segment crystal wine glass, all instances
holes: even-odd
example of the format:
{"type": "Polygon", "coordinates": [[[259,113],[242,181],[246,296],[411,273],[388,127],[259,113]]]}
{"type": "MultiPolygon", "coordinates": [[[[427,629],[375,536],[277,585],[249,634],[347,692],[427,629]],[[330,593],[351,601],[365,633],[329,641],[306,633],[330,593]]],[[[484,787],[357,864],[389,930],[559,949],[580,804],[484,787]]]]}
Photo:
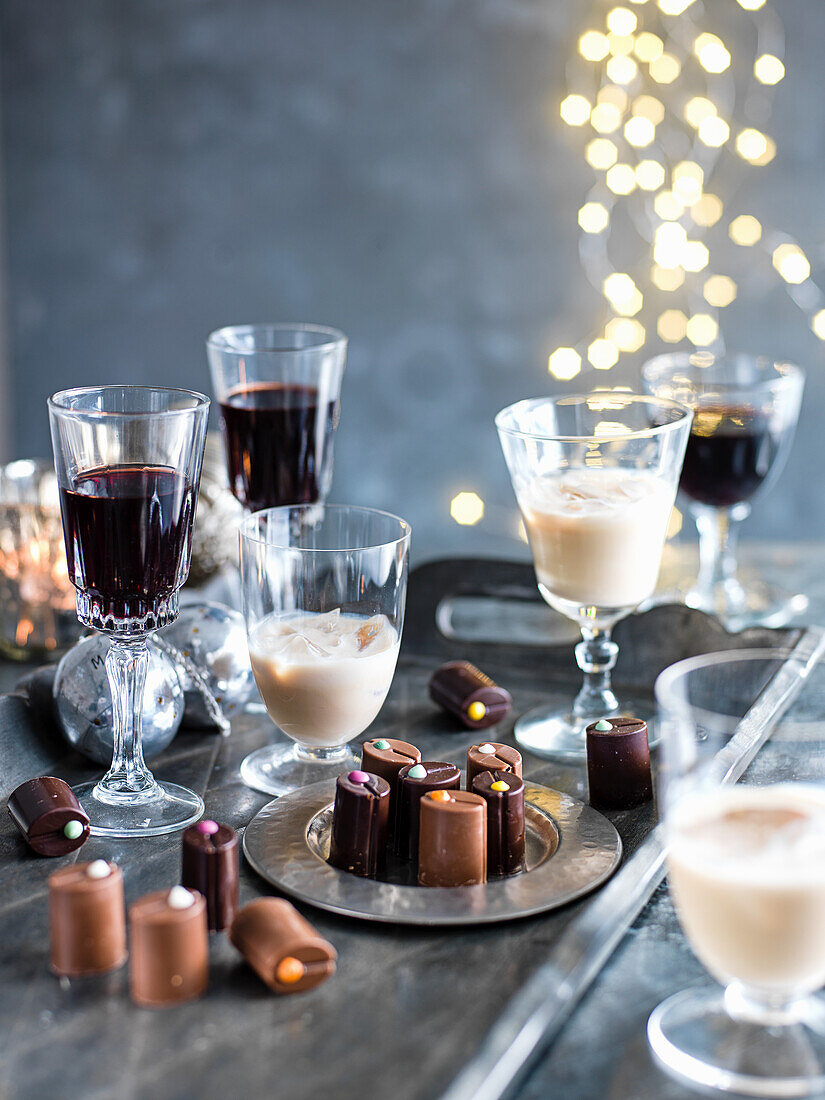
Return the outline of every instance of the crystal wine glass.
{"type": "Polygon", "coordinates": [[[584,684],[571,708],[540,707],[519,718],[513,734],[520,745],[543,757],[580,761],[585,755],[584,728],[592,721],[619,712],[619,703],[611,687],[610,676],[619,648],[610,638],[613,625],[653,594],[692,415],[689,409],[672,401],[611,391],[521,401],[499,412],[496,425],[532,551],[539,589],[546,602],[579,625],[584,639],[575,649],[576,660],[584,675],[584,684]]]}
{"type": "Polygon", "coordinates": [[[76,789],[96,834],[123,837],[158,835],[182,828],[199,818],[204,806],[198,794],[176,784],[157,781],[144,763],[141,744],[141,709],[148,662],[147,635],[177,618],[179,590],[188,576],[192,533],[210,399],[194,391],[135,386],[105,386],[61,391],[50,398],[48,405],[70,580],[77,590],[77,613],[81,623],[112,638],[105,664],[113,700],[114,752],[111,768],[100,780],[76,789]]]}
{"type": "Polygon", "coordinates": [[[760,649],[707,654],[672,665],[657,678],[661,764],[659,790],[664,816],[670,891],[682,928],[694,953],[721,986],[690,986],[659,1004],[648,1021],[648,1038],[656,1059],[670,1075],[704,1089],[761,1097],[820,1096],[825,1088],[825,1001],[811,995],[825,984],[825,792],[821,763],[822,702],[825,691],[825,668],[818,666],[739,784],[722,783],[726,766],[714,759],[788,654],[782,650],[760,649]]]}
{"type": "Polygon", "coordinates": [[[706,351],[665,354],[648,361],[641,370],[646,391],[681,402],[695,410],[679,488],[695,520],[699,536],[700,569],[696,582],[685,595],[686,604],[718,616],[731,631],[755,625],[780,626],[808,606],[804,594],[793,594],[760,580],[743,585],[737,577],[736,544],[740,522],[750,514],[752,499],[766,491],[782,471],[793,440],[804,387],[804,373],[798,366],[743,354],[715,356],[706,351]]]}
{"type": "Polygon", "coordinates": [[[384,512],[352,506],[308,505],[268,509],[244,518],[240,533],[242,594],[251,661],[255,679],[269,715],[293,743],[267,746],[247,756],[240,767],[243,780],[252,788],[279,795],[360,765],[347,745],[366,730],[380,711],[393,678],[402,635],[411,529],[404,520],[384,512]]]}
{"type": "Polygon", "coordinates": [[[248,512],[283,505],[323,502],[330,491],[333,465],[333,436],[339,420],[339,398],[346,357],[347,337],[337,329],[305,324],[262,324],[225,327],[209,335],[206,344],[215,395],[219,403],[231,491],[248,512]]]}

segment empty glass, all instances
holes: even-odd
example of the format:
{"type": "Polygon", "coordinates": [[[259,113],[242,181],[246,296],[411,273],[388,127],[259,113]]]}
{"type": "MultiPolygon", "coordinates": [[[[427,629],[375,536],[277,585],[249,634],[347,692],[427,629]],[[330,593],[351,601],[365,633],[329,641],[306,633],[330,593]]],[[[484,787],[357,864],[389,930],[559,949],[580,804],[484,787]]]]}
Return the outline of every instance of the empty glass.
{"type": "Polygon", "coordinates": [[[657,1006],[648,1023],[649,1042],[658,1061],[672,1076],[704,1088],[759,1097],[798,1097],[821,1094],[825,1086],[825,1002],[811,995],[825,984],[825,786],[822,781],[821,754],[825,668],[815,668],[799,696],[738,784],[722,784],[726,765],[713,760],[787,656],[783,651],[763,649],[715,653],[680,662],[663,671],[656,683],[661,753],[660,800],[663,804],[670,890],[683,930],[695,954],[720,985],[684,989],[657,1006]]]}
{"type": "Polygon", "coordinates": [[[176,784],[158,782],[144,763],[141,742],[141,710],[148,663],[147,638],[152,631],[174,621],[178,613],[178,593],[189,572],[192,530],[205,441],[209,399],[197,392],[136,386],[107,386],[58,392],[48,403],[69,576],[77,591],[77,615],[81,622],[113,639],[105,663],[113,700],[114,750],[112,766],[101,780],[76,789],[96,834],[124,837],[158,835],[182,828],[199,818],[204,808],[200,795],[176,784]]]}
{"type": "Polygon", "coordinates": [[[700,563],[699,576],[684,597],[688,605],[718,616],[731,631],[753,625],[780,626],[808,606],[803,594],[791,594],[760,580],[743,586],[737,577],[736,545],[739,523],[750,514],[752,500],[772,485],[783,468],[793,440],[804,387],[804,373],[799,367],[745,354],[716,356],[706,351],[665,354],[648,361],[641,371],[647,392],[681,402],[695,410],[679,489],[696,523],[699,536],[700,563]]]}
{"type": "Polygon", "coordinates": [[[348,743],[367,729],[382,707],[393,678],[402,636],[411,530],[405,521],[387,513],[361,507],[320,505],[267,509],[244,519],[240,536],[242,593],[251,662],[258,688],[271,719],[294,743],[268,746],[247,756],[241,767],[242,778],[252,788],[279,795],[359,766],[359,759],[350,751],[348,743]]]}
{"type": "Polygon", "coordinates": [[[333,436],[339,420],[339,399],[348,339],[336,329],[306,324],[261,324],[226,327],[212,333],[207,340],[207,352],[215,395],[219,403],[230,485],[237,499],[249,511],[290,504],[323,502],[330,491],[333,466],[333,436]]]}
{"type": "Polygon", "coordinates": [[[571,708],[541,707],[520,717],[513,732],[520,745],[543,757],[577,760],[585,757],[585,725],[619,711],[619,703],[611,688],[610,676],[619,648],[610,638],[613,625],[631,612],[654,592],[692,414],[689,409],[672,401],[611,391],[589,394],[521,401],[498,413],[496,425],[533,554],[539,589],[546,602],[579,625],[584,639],[575,649],[577,663],[584,674],[584,683],[571,708]]]}

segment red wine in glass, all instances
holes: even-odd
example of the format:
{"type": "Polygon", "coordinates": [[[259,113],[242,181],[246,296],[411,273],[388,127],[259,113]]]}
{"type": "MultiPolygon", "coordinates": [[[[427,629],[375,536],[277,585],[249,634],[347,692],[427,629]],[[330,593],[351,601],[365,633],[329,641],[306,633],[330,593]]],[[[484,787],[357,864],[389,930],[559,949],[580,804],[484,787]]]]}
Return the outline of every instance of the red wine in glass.
{"type": "Polygon", "coordinates": [[[92,598],[101,617],[123,622],[157,613],[159,605],[179,588],[188,573],[195,494],[187,478],[167,466],[122,465],[82,471],[74,480],[70,489],[61,488],[61,504],[69,574],[76,586],[92,598]]]}
{"type": "Polygon", "coordinates": [[[288,504],[313,503],[319,499],[318,477],[324,468],[338,417],[338,401],[321,402],[316,387],[278,383],[262,383],[233,389],[225,397],[220,405],[231,490],[248,511],[288,504]]]}
{"type": "Polygon", "coordinates": [[[715,507],[729,507],[748,500],[760,489],[771,472],[781,449],[785,433],[774,426],[769,416],[758,410],[740,407],[706,406],[695,410],[680,481],[680,490],[694,502],[715,507]]]}

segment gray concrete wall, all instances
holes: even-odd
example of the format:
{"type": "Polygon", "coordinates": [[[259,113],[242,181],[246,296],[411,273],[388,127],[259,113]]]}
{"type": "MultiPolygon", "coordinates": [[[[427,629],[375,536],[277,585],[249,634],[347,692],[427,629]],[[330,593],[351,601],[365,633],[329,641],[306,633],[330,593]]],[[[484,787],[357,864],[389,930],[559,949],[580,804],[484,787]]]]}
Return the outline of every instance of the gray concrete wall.
{"type": "MultiPolygon", "coordinates": [[[[582,138],[557,120],[566,58],[587,22],[586,5],[557,0],[10,0],[0,6],[2,144],[5,202],[7,329],[13,454],[49,453],[44,398],[59,386],[117,380],[208,386],[202,338],[215,326],[243,320],[300,319],[336,324],[351,334],[350,350],[333,497],[398,509],[414,523],[418,553],[515,550],[513,501],[491,422],[497,409],[515,399],[557,389],[545,370],[548,351],[589,331],[602,317],[602,303],[578,267],[576,212],[592,176],[581,159],[582,138]],[[448,518],[449,499],[462,488],[479,490],[489,508],[479,528],[459,529],[448,518]]],[[[780,146],[773,166],[740,174],[734,205],[797,235],[821,268],[825,227],[822,48],[825,43],[825,7],[820,0],[784,0],[776,5],[786,25],[788,76],[778,88],[771,129],[780,146]]],[[[749,299],[733,307],[725,327],[730,345],[798,360],[811,372],[796,448],[782,481],[751,522],[753,533],[825,535],[825,496],[819,488],[825,391],[822,347],[782,291],[756,279],[749,299]]],[[[618,377],[587,372],[570,388],[633,380],[639,356],[618,377]]]]}

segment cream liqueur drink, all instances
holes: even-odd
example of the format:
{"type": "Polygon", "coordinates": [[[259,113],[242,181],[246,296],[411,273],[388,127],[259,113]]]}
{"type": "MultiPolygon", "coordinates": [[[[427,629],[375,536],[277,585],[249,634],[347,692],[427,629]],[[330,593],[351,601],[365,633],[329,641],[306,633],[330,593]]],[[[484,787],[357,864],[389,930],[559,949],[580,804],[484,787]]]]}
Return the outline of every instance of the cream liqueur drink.
{"type": "Polygon", "coordinates": [[[678,806],[670,820],[668,864],[670,886],[683,928],[696,954],[710,972],[724,983],[734,979],[763,991],[804,995],[825,985],[825,792],[802,784],[779,784],[762,787],[735,787],[689,796],[678,806]]]}
{"type": "Polygon", "coordinates": [[[328,747],[344,744],[365,730],[379,712],[392,682],[400,645],[398,633],[384,614],[370,617],[342,613],[339,609],[323,614],[301,612],[270,615],[259,622],[248,639],[254,677],[270,717],[287,734],[308,745],[328,747]]]}
{"type": "MultiPolygon", "coordinates": [[[[518,496],[533,554],[536,573],[543,595],[552,606],[562,603],[618,609],[635,607],[654,592],[675,491],[662,479],[649,472],[622,468],[584,467],[537,478],[519,489],[518,496]]],[[[569,606],[558,608],[569,615],[569,606]]]]}

